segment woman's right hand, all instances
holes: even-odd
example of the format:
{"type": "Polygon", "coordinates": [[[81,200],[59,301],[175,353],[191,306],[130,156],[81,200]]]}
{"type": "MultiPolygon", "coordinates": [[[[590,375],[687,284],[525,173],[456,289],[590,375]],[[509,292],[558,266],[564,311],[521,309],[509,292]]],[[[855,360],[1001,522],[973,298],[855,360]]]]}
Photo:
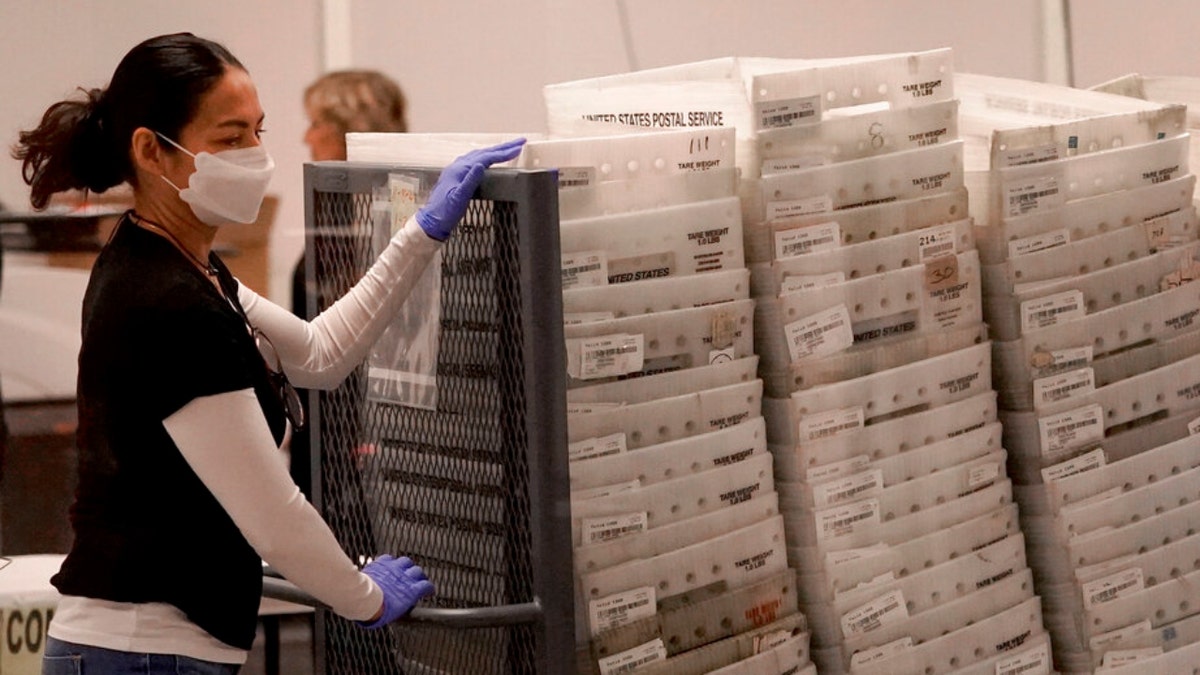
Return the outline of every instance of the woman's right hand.
{"type": "Polygon", "coordinates": [[[372,629],[384,626],[404,616],[415,606],[418,601],[434,592],[434,586],[427,578],[421,567],[416,565],[407,557],[396,558],[390,555],[383,555],[365,566],[362,571],[374,580],[383,592],[384,600],[380,611],[369,622],[362,622],[365,628],[372,629]]]}
{"type": "Polygon", "coordinates": [[[525,142],[523,137],[497,145],[471,151],[458,158],[443,170],[426,203],[416,214],[417,222],[427,235],[438,241],[445,241],[466,212],[468,204],[482,180],[484,171],[493,164],[511,160],[519,155],[525,142]]]}

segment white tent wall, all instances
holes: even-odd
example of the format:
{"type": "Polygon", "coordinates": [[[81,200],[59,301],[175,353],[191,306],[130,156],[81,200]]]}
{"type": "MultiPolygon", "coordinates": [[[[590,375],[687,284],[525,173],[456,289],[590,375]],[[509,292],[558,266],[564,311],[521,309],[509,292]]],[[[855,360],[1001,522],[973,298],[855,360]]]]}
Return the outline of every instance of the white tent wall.
{"type": "MultiPolygon", "coordinates": [[[[1055,74],[1053,22],[1046,22],[1047,8],[1066,6],[1070,11],[1075,83],[1084,87],[1124,73],[1200,75],[1200,53],[1184,29],[1200,21],[1200,4],[1184,0],[617,0],[424,1],[404,0],[212,0],[193,4],[153,0],[0,0],[0,136],[7,151],[20,129],[30,127],[49,104],[71,94],[75,86],[103,86],[121,56],[137,41],[159,33],[186,30],[226,43],[254,74],[267,115],[268,144],[279,166],[270,190],[281,199],[272,235],[269,296],[289,305],[291,270],[303,246],[302,165],[309,153],[301,141],[306,125],[300,101],[302,89],[327,67],[375,67],[398,79],[410,101],[409,123],[413,131],[544,131],[546,122],[540,90],[549,83],[723,56],[825,57],[952,47],[957,71],[1039,80],[1055,74]]],[[[0,201],[12,209],[26,206],[28,192],[19,175],[19,164],[5,153],[0,156],[0,201]]],[[[8,264],[40,264],[38,257],[9,255],[8,264]]]]}

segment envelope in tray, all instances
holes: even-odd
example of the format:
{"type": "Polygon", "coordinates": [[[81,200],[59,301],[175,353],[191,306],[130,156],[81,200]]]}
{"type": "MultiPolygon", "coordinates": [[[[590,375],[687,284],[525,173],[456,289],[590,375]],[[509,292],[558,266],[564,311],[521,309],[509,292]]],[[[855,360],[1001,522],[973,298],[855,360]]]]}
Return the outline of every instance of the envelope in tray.
{"type": "Polygon", "coordinates": [[[595,440],[613,434],[624,434],[626,449],[640,448],[722,429],[761,416],[762,383],[757,379],[748,382],[603,410],[574,414],[568,417],[568,438],[572,444],[581,443],[585,445],[568,448],[573,458],[596,455],[595,440]]]}
{"type": "Polygon", "coordinates": [[[767,222],[756,220],[762,196],[758,185],[751,181],[744,181],[739,191],[743,205],[743,226],[746,260],[753,263],[769,263],[777,259],[776,253],[785,253],[783,247],[791,243],[795,236],[792,230],[821,226],[831,228],[830,223],[836,223],[841,245],[850,246],[876,240],[883,240],[906,233],[967,219],[967,193],[965,188],[910,199],[887,202],[840,210],[835,213],[821,212],[767,222]]]}
{"type": "Polygon", "coordinates": [[[808,650],[809,637],[803,628],[803,617],[791,616],[762,627],[690,650],[638,669],[637,672],[653,675],[702,675],[706,673],[744,673],[750,675],[798,672],[810,663],[808,650]],[[780,665],[784,666],[782,670],[771,670],[780,665]]]}
{"type": "Polygon", "coordinates": [[[570,465],[570,479],[572,491],[636,481],[643,486],[733,464],[767,452],[764,421],[760,415],[745,421],[712,431],[623,452],[574,461],[570,465]]]}
{"type": "Polygon", "coordinates": [[[832,248],[815,250],[805,242],[814,240],[810,235],[829,228],[819,225],[777,231],[774,263],[751,263],[751,293],[756,297],[771,297],[819,289],[852,280],[919,265],[938,256],[959,254],[974,248],[974,237],[970,220],[959,220],[891,236],[886,238],[846,245],[836,242],[832,248]],[[806,252],[799,255],[779,255],[789,253],[791,245],[804,247],[806,252]]]}
{"type": "Polygon", "coordinates": [[[739,200],[735,198],[724,198],[647,210],[560,222],[560,242],[563,259],[563,290],[580,286],[612,284],[744,267],[744,259],[739,200]]]}
{"type": "Polygon", "coordinates": [[[669,277],[634,282],[627,284],[577,287],[563,292],[564,323],[568,325],[599,320],[609,320],[628,316],[691,308],[750,298],[749,271],[745,269],[729,269],[698,275],[669,277]]]}
{"type": "Polygon", "coordinates": [[[1200,469],[1190,469],[1176,474],[1162,477],[1152,484],[1139,487],[1099,501],[1087,502],[1062,508],[1059,515],[1060,540],[1067,541],[1072,535],[1079,537],[1091,533],[1100,534],[1108,528],[1117,528],[1188,504],[1195,496],[1200,474],[1200,469]]]}
{"type": "Polygon", "coordinates": [[[1185,673],[1190,669],[1194,669],[1195,664],[1200,662],[1200,643],[1193,643],[1159,655],[1140,658],[1126,664],[1096,671],[1105,675],[1138,675],[1149,672],[1158,673],[1185,673]]]}
{"type": "MultiPolygon", "coordinates": [[[[573,541],[575,546],[583,544],[584,520],[596,520],[587,531],[603,533],[603,518],[644,514],[643,526],[629,529],[649,530],[774,493],[774,484],[771,467],[771,458],[764,454],[727,466],[709,471],[601,497],[572,503],[573,541]]],[[[601,540],[609,537],[588,537],[601,540]]]]}
{"type": "Polygon", "coordinates": [[[1136,260],[1115,265],[1085,274],[1017,290],[1012,296],[990,296],[984,299],[984,317],[997,341],[1017,340],[1025,332],[1068,323],[1084,316],[1155,294],[1187,283],[1195,275],[1197,246],[1191,244],[1170,249],[1136,260]]]}
{"type": "Polygon", "coordinates": [[[627,650],[657,638],[661,638],[670,656],[770,624],[780,619],[794,616],[804,619],[798,612],[794,570],[789,569],[756,583],[732,590],[720,584],[663,599],[654,615],[641,618],[602,632],[591,640],[591,654],[597,659],[627,650]]]}
{"type": "Polygon", "coordinates": [[[777,475],[782,479],[797,481],[842,475],[866,462],[892,457],[913,448],[931,444],[981,428],[997,419],[995,392],[984,391],[970,398],[866,426],[861,421],[862,415],[847,415],[847,423],[823,429],[799,424],[803,419],[790,399],[764,399],[764,414],[766,418],[768,438],[774,445],[771,450],[775,454],[777,475]]]}
{"type": "Polygon", "coordinates": [[[1140,227],[1169,244],[1177,240],[1194,239],[1195,220],[1192,198],[1196,177],[1193,173],[1171,180],[1069,202],[1059,208],[1006,219],[1000,223],[976,227],[976,241],[984,265],[996,264],[1008,259],[1010,254],[1035,248],[1038,242],[1053,243],[1055,237],[1079,241],[1127,227],[1140,227]]]}
{"type": "Polygon", "coordinates": [[[669,372],[571,389],[567,392],[568,412],[583,412],[591,403],[593,409],[625,404],[641,403],[677,395],[685,392],[707,390],[750,381],[756,379],[758,356],[751,356],[689,369],[669,372]]]}
{"type": "Polygon", "coordinates": [[[957,138],[957,101],[952,99],[904,108],[869,106],[830,111],[821,122],[774,129],[762,129],[757,134],[757,147],[764,175],[857,159],[944,143],[957,138]]]}
{"type": "Polygon", "coordinates": [[[525,145],[518,160],[519,167],[531,169],[558,169],[560,187],[587,187],[600,182],[630,180],[681,173],[734,168],[735,137],[733,128],[708,127],[665,130],[594,137],[556,138],[530,142],[525,145]]]}
{"type": "Polygon", "coordinates": [[[1200,516],[1200,502],[1189,503],[1140,520],[1090,534],[1072,538],[1066,541],[1067,557],[1073,569],[1101,564],[1105,562],[1134,555],[1139,551],[1148,550],[1189,536],[1200,516]]]}
{"type": "Polygon", "coordinates": [[[910,267],[776,298],[759,300],[755,317],[756,347],[767,369],[779,369],[859,348],[871,343],[976,326],[982,321],[979,269],[976,252],[969,251],[958,255],[936,258],[919,267],[910,267]]]}
{"type": "MultiPolygon", "coordinates": [[[[769,222],[881,203],[910,199],[950,192],[963,186],[963,147],[961,141],[951,141],[943,144],[766,176],[760,180],[761,202],[743,203],[748,222],[769,222]]],[[[753,182],[744,186],[752,192],[753,182]]]]}
{"type": "Polygon", "coordinates": [[[645,375],[693,368],[753,355],[753,300],[742,300],[703,307],[669,311],[564,327],[567,353],[568,387],[572,388],[612,381],[631,375],[645,375]]]}

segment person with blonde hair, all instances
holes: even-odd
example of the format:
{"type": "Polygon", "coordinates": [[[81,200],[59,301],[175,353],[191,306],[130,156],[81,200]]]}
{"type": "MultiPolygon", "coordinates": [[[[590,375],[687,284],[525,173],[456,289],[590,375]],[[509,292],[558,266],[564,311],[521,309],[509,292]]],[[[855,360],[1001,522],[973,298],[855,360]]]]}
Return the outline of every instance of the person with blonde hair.
{"type": "Polygon", "coordinates": [[[346,159],[345,135],[350,132],[406,132],[408,127],[405,119],[406,101],[398,84],[380,72],[372,70],[341,70],[325,74],[308,86],[304,93],[304,107],[310,123],[304,138],[314,161],[346,159]]]}

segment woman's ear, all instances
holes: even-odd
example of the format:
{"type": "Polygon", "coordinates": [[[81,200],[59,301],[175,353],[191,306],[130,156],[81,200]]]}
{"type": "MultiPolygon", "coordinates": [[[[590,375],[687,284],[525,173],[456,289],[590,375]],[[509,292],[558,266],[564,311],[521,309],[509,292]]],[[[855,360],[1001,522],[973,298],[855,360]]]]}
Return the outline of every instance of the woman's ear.
{"type": "Polygon", "coordinates": [[[164,152],[155,133],[146,127],[139,127],[133,133],[131,140],[131,157],[135,170],[158,176],[164,175],[165,169],[163,162],[163,156],[164,152]]]}

